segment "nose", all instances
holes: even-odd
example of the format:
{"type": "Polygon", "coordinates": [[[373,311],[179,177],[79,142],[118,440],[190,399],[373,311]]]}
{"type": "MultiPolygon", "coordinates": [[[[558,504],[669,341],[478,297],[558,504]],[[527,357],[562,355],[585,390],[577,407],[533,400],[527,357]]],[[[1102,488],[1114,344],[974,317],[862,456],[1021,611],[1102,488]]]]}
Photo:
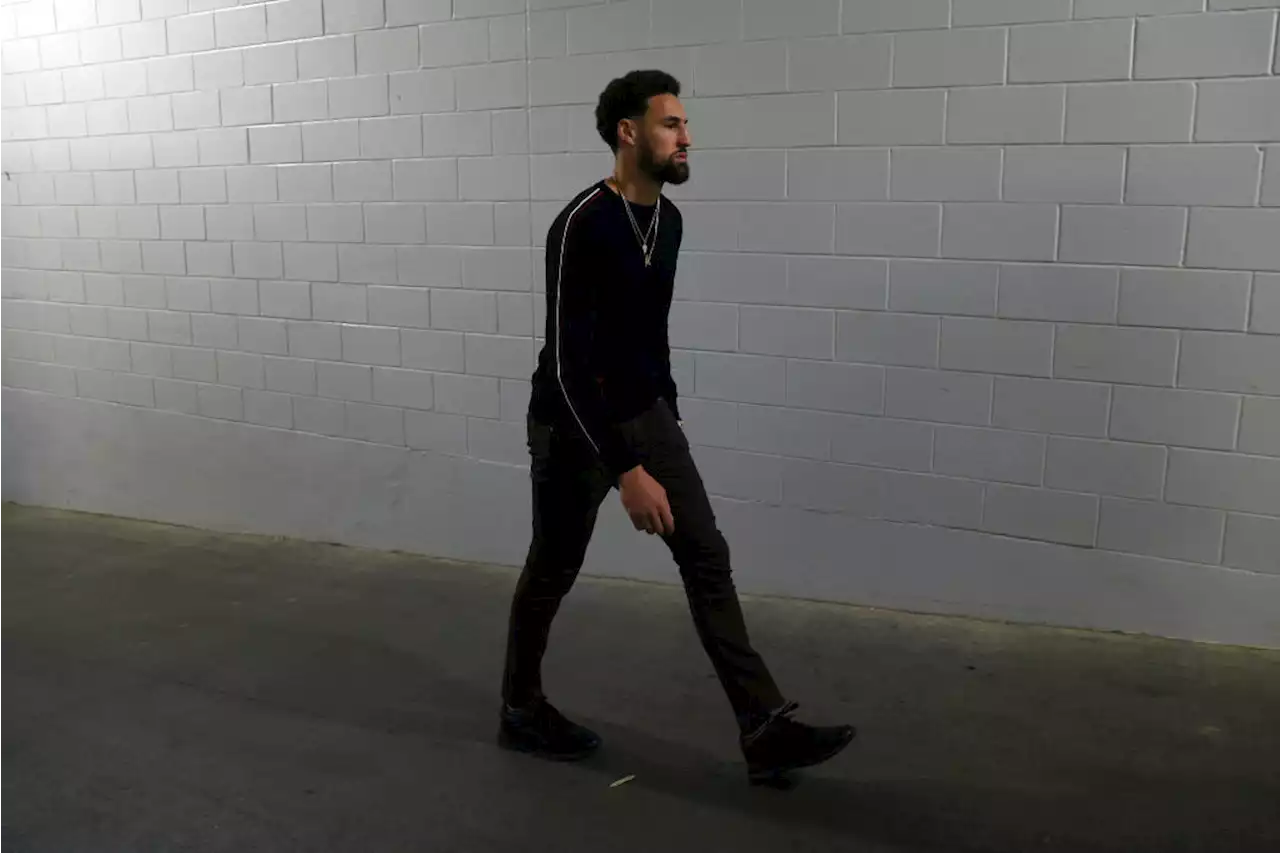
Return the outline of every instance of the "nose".
{"type": "Polygon", "coordinates": [[[687,126],[682,126],[678,139],[678,144],[682,147],[686,148],[691,147],[691,136],[687,126]]]}

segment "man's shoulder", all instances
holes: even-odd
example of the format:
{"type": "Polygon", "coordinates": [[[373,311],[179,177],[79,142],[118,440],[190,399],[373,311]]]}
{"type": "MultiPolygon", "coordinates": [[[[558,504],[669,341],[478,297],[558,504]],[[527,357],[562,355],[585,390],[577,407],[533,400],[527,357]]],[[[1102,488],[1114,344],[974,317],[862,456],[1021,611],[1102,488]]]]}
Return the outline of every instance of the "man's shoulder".
{"type": "Polygon", "coordinates": [[[664,213],[677,220],[682,221],[682,214],[678,205],[665,193],[661,195],[661,200],[664,213]]]}

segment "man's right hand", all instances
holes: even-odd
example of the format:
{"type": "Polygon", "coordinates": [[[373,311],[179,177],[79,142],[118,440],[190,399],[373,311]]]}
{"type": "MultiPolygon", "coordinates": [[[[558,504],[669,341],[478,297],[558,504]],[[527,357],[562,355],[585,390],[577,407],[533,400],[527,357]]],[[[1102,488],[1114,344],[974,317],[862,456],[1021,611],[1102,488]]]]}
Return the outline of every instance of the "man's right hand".
{"type": "Polygon", "coordinates": [[[665,536],[674,532],[674,522],[665,489],[639,465],[637,466],[621,475],[619,482],[621,501],[636,529],[665,536]]]}

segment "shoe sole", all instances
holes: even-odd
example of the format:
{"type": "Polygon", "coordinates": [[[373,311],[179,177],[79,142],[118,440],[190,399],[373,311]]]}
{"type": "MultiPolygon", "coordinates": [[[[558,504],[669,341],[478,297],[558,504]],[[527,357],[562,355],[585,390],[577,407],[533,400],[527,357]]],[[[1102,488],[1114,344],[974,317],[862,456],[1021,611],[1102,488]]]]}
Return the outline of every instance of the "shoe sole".
{"type": "Polygon", "coordinates": [[[573,752],[556,752],[544,749],[535,744],[516,738],[504,731],[500,731],[497,740],[499,747],[510,751],[534,756],[547,760],[561,762],[574,762],[583,760],[589,757],[599,749],[599,744],[585,749],[573,752]]]}
{"type": "Polygon", "coordinates": [[[787,775],[792,771],[821,764],[834,758],[850,745],[856,736],[856,731],[851,731],[828,751],[806,761],[794,762],[766,768],[750,769],[748,773],[748,780],[750,785],[773,787],[786,790],[793,786],[794,782],[787,775]]]}

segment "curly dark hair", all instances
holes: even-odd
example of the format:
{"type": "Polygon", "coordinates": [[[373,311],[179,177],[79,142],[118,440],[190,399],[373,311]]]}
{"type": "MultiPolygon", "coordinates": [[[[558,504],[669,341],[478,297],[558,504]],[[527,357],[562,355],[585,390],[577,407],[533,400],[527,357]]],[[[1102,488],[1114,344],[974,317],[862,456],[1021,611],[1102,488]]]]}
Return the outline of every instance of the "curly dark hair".
{"type": "Polygon", "coordinates": [[[679,96],[681,85],[675,77],[661,70],[635,70],[611,81],[601,94],[595,113],[598,133],[614,153],[618,150],[617,127],[621,119],[641,117],[647,110],[649,98],[663,94],[679,96]]]}

